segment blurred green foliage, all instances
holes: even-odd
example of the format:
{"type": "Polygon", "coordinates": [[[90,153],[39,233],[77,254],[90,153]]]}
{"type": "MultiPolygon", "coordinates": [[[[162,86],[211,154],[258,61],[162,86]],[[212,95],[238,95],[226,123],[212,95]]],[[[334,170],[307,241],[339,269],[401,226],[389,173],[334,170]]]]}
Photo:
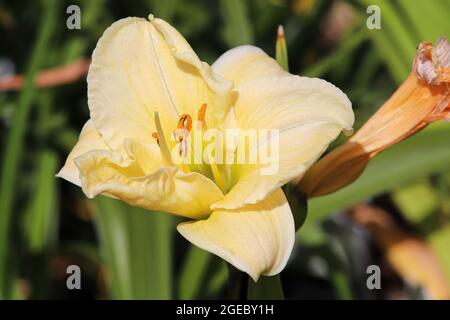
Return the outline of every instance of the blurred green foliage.
{"type": "MultiPolygon", "coordinates": [[[[53,177],[77,139],[78,132],[88,116],[85,81],[57,87],[37,89],[32,80],[39,70],[64,64],[90,55],[103,31],[114,21],[127,16],[146,16],[151,13],[172,23],[185,36],[202,59],[210,63],[226,50],[241,44],[255,44],[274,57],[277,25],[285,26],[290,72],[324,78],[339,86],[352,99],[359,127],[386,100],[409,73],[416,46],[422,40],[435,41],[438,36],[450,36],[450,1],[446,0],[355,0],[349,1],[315,0],[164,0],[137,0],[132,2],[98,0],[50,1],[9,1],[0,2],[0,76],[4,76],[10,65],[25,76],[25,84],[19,92],[0,92],[0,131],[1,153],[0,192],[0,298],[74,298],[161,299],[180,298],[187,299],[223,297],[226,291],[227,269],[223,261],[186,243],[174,230],[179,219],[159,213],[149,213],[103,197],[89,202],[78,188],[53,177]],[[83,272],[83,292],[79,293],[65,291],[65,267],[70,263],[81,264],[83,272]],[[65,10],[72,3],[81,7],[82,30],[67,30],[65,10]],[[366,6],[376,3],[381,9],[381,30],[366,29],[366,6]]],[[[282,278],[286,288],[286,298],[312,297],[327,298],[386,298],[387,292],[377,295],[360,287],[366,283],[361,272],[369,262],[377,261],[377,253],[371,245],[371,239],[361,238],[354,226],[339,213],[360,201],[374,201],[389,208],[394,207],[402,226],[427,240],[437,252],[450,277],[449,225],[450,213],[450,125],[436,124],[378,156],[356,182],[334,194],[311,200],[307,220],[298,233],[298,242],[292,260],[282,278]]],[[[344,141],[341,137],[335,145],[344,141]]]]}

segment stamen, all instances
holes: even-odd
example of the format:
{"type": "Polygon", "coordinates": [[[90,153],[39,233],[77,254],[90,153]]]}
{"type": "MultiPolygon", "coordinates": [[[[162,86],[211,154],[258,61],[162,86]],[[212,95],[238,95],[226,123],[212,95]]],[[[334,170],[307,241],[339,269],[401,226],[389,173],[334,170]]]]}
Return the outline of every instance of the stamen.
{"type": "Polygon", "coordinates": [[[198,112],[198,129],[201,130],[205,128],[206,126],[206,121],[205,117],[206,115],[207,103],[203,103],[198,112]]]}
{"type": "Polygon", "coordinates": [[[156,134],[159,144],[161,153],[163,160],[167,165],[171,165],[172,166],[174,165],[171,156],[168,146],[166,142],[164,134],[162,128],[158,112],[155,112],[154,115],[155,122],[155,126],[157,131],[156,134]]]}
{"type": "Polygon", "coordinates": [[[190,115],[188,114],[182,114],[178,122],[177,128],[186,130],[189,132],[191,131],[192,127],[192,119],[190,115]]]}
{"type": "Polygon", "coordinates": [[[153,138],[157,140],[156,141],[159,147],[159,141],[157,132],[153,132],[152,135],[153,138]]]}
{"type": "Polygon", "coordinates": [[[191,129],[192,129],[192,120],[191,116],[187,114],[183,114],[180,118],[177,125],[177,129],[173,132],[173,136],[176,141],[180,144],[179,149],[179,155],[182,156],[186,156],[187,154],[187,141],[189,137],[191,129]]]}

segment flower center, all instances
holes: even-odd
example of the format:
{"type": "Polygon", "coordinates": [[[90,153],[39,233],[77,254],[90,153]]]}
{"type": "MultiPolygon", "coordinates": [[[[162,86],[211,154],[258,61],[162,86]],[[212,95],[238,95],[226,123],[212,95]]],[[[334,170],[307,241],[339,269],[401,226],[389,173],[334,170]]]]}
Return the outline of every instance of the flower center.
{"type": "MultiPolygon", "coordinates": [[[[193,125],[192,117],[188,114],[182,114],[178,120],[176,129],[173,131],[172,136],[178,146],[178,153],[180,157],[186,158],[188,153],[188,146],[190,134],[192,130],[192,123],[193,125]]],[[[158,114],[159,113],[155,112],[155,125],[157,131],[152,133],[152,137],[155,139],[161,150],[164,161],[168,164],[172,164],[173,163],[167,144],[164,139],[164,135],[158,114]]],[[[206,119],[205,121],[207,107],[207,103],[203,103],[200,108],[198,112],[197,120],[197,130],[204,130],[206,127],[206,119]]]]}
{"type": "MultiPolygon", "coordinates": [[[[152,136],[156,141],[160,149],[164,164],[168,166],[173,166],[177,165],[183,172],[198,172],[212,179],[222,191],[226,192],[229,188],[229,180],[225,171],[225,166],[217,164],[213,159],[209,159],[209,163],[203,163],[202,159],[196,159],[193,163],[185,160],[192,156],[198,157],[198,153],[191,149],[195,147],[203,149],[203,145],[198,146],[194,146],[190,139],[193,128],[193,120],[190,114],[182,114],[178,120],[176,128],[172,133],[172,137],[178,150],[174,153],[170,153],[162,128],[159,117],[157,112],[155,112],[155,126],[157,131],[152,133],[152,136]],[[173,160],[172,155],[177,161],[173,160]],[[176,159],[177,156],[181,158],[176,159]]],[[[203,103],[198,111],[196,124],[194,129],[203,133],[206,128],[206,118],[207,104],[203,103]]],[[[199,151],[200,157],[202,157],[202,150],[199,151]]]]}

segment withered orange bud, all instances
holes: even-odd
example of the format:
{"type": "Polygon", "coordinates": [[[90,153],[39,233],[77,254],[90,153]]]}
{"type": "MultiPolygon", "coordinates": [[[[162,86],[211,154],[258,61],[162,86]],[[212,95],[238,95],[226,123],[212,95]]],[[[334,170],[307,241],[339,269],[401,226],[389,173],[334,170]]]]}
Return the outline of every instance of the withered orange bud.
{"type": "Polygon", "coordinates": [[[436,48],[433,47],[431,42],[426,41],[421,43],[418,48],[418,53],[415,58],[413,64],[413,71],[417,74],[418,78],[427,81],[427,83],[437,85],[450,82],[450,44],[446,38],[441,38],[437,41],[436,48]]]}
{"type": "Polygon", "coordinates": [[[360,176],[371,158],[382,151],[414,134],[432,122],[440,120],[450,120],[450,97],[449,93],[450,81],[450,45],[447,39],[441,37],[434,48],[430,42],[423,42],[419,45],[417,54],[413,63],[412,71],[408,77],[391,97],[361,128],[351,139],[328,154],[311,167],[299,183],[299,189],[310,197],[318,196],[333,192],[346,186],[360,176]]]}

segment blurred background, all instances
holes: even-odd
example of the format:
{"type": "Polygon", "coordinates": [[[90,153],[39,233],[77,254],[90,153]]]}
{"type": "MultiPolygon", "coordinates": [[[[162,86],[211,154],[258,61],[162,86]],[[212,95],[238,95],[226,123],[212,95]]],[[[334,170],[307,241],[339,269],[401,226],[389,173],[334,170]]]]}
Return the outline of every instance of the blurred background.
{"type": "MultiPolygon", "coordinates": [[[[89,114],[85,79],[90,56],[100,35],[112,22],[127,16],[147,17],[149,12],[170,22],[186,37],[202,60],[211,63],[228,49],[241,44],[255,44],[274,57],[277,25],[284,25],[288,47],[290,71],[295,74],[325,78],[341,88],[353,103],[358,129],[409,74],[416,47],[423,40],[436,41],[439,36],[450,36],[450,0],[353,0],[151,0],[117,1],[108,0],[36,1],[1,0],[0,8],[0,299],[186,299],[227,297],[228,270],[222,260],[191,246],[174,230],[179,218],[159,213],[150,213],[104,197],[88,201],[79,188],[53,176],[63,164],[89,114]],[[68,290],[66,285],[68,265],[78,265],[81,269],[81,290],[68,290]],[[381,29],[368,30],[366,7],[375,3],[381,10],[381,29]],[[70,30],[66,26],[68,5],[77,5],[81,10],[81,29],[70,30]]],[[[333,194],[310,200],[306,222],[297,234],[297,242],[290,262],[281,276],[287,299],[413,299],[450,298],[450,123],[436,123],[420,133],[377,156],[357,182],[333,194]],[[368,265],[379,265],[381,272],[381,290],[369,290],[366,283],[368,265]]],[[[295,202],[296,194],[290,193],[290,201],[295,202]]],[[[342,137],[332,147],[343,142],[342,137]]]]}

